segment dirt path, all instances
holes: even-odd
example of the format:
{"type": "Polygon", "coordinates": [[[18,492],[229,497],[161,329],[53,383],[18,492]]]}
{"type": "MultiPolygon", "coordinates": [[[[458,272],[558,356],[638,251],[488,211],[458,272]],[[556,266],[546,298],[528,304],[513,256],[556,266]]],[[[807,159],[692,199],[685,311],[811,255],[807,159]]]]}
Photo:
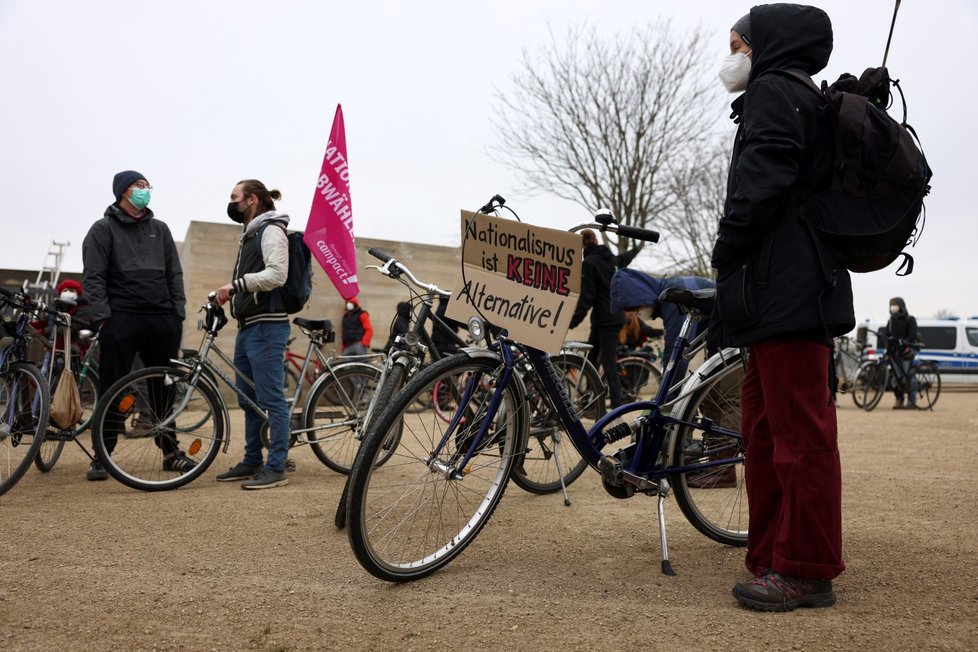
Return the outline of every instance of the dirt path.
{"type": "MultiPolygon", "coordinates": [[[[978,393],[944,393],[934,413],[891,411],[891,396],[872,414],[854,409],[848,396],[841,399],[840,418],[844,473],[846,571],[836,583],[839,603],[832,608],[769,616],[740,609],[729,594],[733,583],[746,578],[740,549],[722,548],[688,527],[673,501],[669,507],[670,554],[679,577],[661,575],[654,501],[643,496],[620,502],[605,494],[590,471],[571,488],[573,505],[566,509],[557,496],[533,497],[511,486],[493,520],[474,544],[444,571],[412,585],[391,585],[370,578],[354,561],[346,538],[330,521],[344,479],[323,467],[308,450],[294,452],[299,467],[288,487],[255,493],[213,481],[213,476],[238,460],[238,454],[221,455],[204,477],[182,490],[147,495],[113,482],[87,483],[83,474],[88,462],[76,448],[68,448],[53,472],[43,475],[34,470],[0,500],[2,554],[0,561],[0,649],[230,649],[285,650],[324,649],[627,649],[970,650],[978,647],[978,393]]],[[[241,445],[241,415],[234,413],[234,444],[241,445]]]]}

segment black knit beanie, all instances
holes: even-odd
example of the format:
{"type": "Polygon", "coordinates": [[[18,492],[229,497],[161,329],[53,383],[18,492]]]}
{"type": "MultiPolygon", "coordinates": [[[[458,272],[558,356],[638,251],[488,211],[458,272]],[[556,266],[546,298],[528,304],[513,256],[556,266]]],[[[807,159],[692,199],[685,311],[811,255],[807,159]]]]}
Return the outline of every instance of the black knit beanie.
{"type": "Polygon", "coordinates": [[[116,174],[113,180],[112,186],[114,195],[117,202],[121,199],[122,196],[131,185],[137,181],[142,180],[146,180],[145,176],[138,172],[132,170],[128,170],[116,174]]]}

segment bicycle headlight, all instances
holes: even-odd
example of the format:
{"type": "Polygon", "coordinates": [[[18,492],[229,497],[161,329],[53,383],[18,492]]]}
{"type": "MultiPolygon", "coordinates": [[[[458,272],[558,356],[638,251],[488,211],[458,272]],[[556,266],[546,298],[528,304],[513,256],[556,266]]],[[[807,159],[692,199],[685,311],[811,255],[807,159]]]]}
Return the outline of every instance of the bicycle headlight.
{"type": "Polygon", "coordinates": [[[402,334],[403,342],[410,347],[417,346],[420,342],[420,336],[416,332],[409,331],[402,334]]]}
{"type": "Polygon", "coordinates": [[[485,336],[485,325],[482,319],[477,316],[473,316],[468,319],[468,330],[471,338],[477,343],[481,342],[485,336]]]}

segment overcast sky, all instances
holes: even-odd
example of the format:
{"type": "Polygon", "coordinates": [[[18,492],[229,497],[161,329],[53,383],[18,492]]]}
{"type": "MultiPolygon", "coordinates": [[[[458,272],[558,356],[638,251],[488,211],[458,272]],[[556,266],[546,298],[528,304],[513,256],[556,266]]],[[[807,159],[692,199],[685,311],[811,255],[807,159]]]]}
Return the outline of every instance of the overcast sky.
{"type": "MultiPolygon", "coordinates": [[[[490,123],[492,89],[507,90],[524,48],[535,50],[570,23],[589,21],[608,37],[660,16],[672,19],[677,32],[700,25],[714,35],[716,66],[727,53],[729,26],[751,6],[723,0],[684,2],[545,0],[371,2],[218,0],[169,0],[165,2],[0,0],[0,136],[0,177],[4,206],[0,267],[39,269],[52,241],[68,242],[64,270],[81,271],[81,244],[88,229],[112,201],[111,176],[123,169],[140,170],[154,186],[151,207],[181,241],[191,220],[224,222],[227,198],[236,181],[253,176],[284,192],[279,208],[291,215],[293,228],[304,228],[336,103],[342,103],[346,120],[355,235],[453,246],[459,244],[459,208],[476,209],[494,193],[501,193],[527,222],[563,229],[588,221],[588,210],[560,199],[527,196],[510,170],[488,157],[488,147],[499,144],[490,123]]],[[[857,320],[885,317],[889,296],[902,295],[918,317],[946,308],[961,316],[978,315],[974,162],[978,144],[974,35],[978,33],[978,4],[975,0],[903,1],[888,65],[909,97],[910,115],[935,174],[924,235],[914,252],[918,264],[912,277],[899,280],[890,270],[855,277],[857,320]]],[[[880,63],[894,4],[892,0],[832,0],[814,3],[829,12],[835,31],[835,51],[822,79],[880,63]]],[[[729,112],[725,103],[716,106],[719,125],[729,112]]],[[[655,268],[654,253],[641,264],[655,268]]]]}

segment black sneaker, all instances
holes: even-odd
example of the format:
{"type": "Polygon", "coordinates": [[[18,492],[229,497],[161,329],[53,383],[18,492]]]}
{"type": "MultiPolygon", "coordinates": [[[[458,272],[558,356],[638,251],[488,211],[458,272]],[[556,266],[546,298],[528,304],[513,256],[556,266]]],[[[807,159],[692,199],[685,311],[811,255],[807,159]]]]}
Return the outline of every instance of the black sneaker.
{"type": "Polygon", "coordinates": [[[99,460],[93,460],[88,471],[87,472],[86,477],[88,481],[102,481],[107,480],[109,476],[99,460]]]}
{"type": "Polygon", "coordinates": [[[264,489],[287,485],[289,481],[284,471],[274,471],[264,468],[250,479],[241,484],[243,489],[264,489]]]}
{"type": "Polygon", "coordinates": [[[182,451],[178,451],[171,455],[164,456],[162,467],[164,471],[173,471],[181,473],[186,473],[196,466],[197,462],[188,456],[182,451]]]}
{"type": "Polygon", "coordinates": [[[221,482],[225,482],[249,479],[253,477],[262,469],[262,465],[248,465],[242,462],[231,468],[227,471],[216,476],[217,481],[221,482]]]}
{"type": "Polygon", "coordinates": [[[830,580],[818,580],[786,577],[769,570],[766,574],[750,582],[738,583],[732,591],[734,596],[741,604],[757,610],[779,612],[790,611],[800,607],[827,607],[836,603],[836,597],[830,580]]]}

